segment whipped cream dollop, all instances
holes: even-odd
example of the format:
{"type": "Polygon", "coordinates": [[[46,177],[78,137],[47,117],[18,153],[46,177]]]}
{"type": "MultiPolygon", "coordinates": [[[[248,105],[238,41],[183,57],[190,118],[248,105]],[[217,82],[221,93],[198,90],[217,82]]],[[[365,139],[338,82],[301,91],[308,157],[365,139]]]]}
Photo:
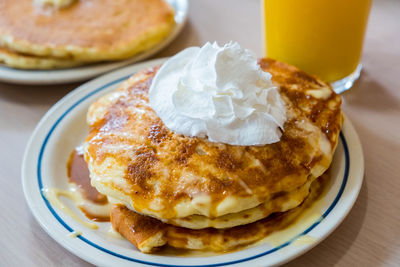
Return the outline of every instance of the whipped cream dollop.
{"type": "Polygon", "coordinates": [[[164,63],[153,79],[149,92],[150,105],[168,128],[174,132],[188,136],[205,137],[214,142],[219,142],[234,145],[261,145],[273,143],[279,141],[283,130],[283,125],[286,119],[286,112],[285,105],[279,94],[278,88],[271,83],[271,74],[261,70],[254,55],[249,50],[241,48],[239,44],[231,42],[221,47],[216,43],[207,43],[202,47],[190,47],[172,57],[164,63]]]}

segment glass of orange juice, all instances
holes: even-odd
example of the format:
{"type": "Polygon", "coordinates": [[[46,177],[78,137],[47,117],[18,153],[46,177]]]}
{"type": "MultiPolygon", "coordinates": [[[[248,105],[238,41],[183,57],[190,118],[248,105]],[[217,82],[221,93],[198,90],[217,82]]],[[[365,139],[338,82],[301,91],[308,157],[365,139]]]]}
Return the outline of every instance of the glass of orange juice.
{"type": "Polygon", "coordinates": [[[342,92],[350,88],[360,75],[361,67],[360,62],[364,37],[372,0],[263,0],[264,26],[265,56],[295,65],[306,72],[317,76],[326,81],[331,83],[337,93],[342,92]]]}

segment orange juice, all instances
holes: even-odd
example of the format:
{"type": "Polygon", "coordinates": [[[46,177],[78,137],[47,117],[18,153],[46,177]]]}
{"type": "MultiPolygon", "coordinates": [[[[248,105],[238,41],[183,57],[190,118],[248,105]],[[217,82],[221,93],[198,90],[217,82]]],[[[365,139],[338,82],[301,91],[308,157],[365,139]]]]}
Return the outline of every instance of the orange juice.
{"type": "Polygon", "coordinates": [[[363,40],[372,0],[263,0],[265,31],[265,55],[272,58],[292,64],[307,72],[318,76],[326,81],[331,82],[344,78],[353,72],[360,62],[363,40]]]}

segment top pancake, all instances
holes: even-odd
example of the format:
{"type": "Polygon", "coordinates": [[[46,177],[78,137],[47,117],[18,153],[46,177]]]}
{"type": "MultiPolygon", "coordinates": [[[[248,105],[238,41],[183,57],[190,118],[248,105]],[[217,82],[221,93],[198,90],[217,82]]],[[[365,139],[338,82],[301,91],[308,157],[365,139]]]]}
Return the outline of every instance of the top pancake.
{"type": "Polygon", "coordinates": [[[59,9],[35,6],[33,0],[2,0],[0,4],[0,45],[7,48],[19,52],[39,56],[67,58],[76,60],[85,61],[115,60],[129,57],[153,46],[169,33],[174,24],[174,13],[171,7],[163,0],[84,0],[76,1],[69,6],[59,9]]]}
{"type": "Polygon", "coordinates": [[[167,129],[148,103],[148,89],[158,68],[151,68],[136,74],[121,85],[117,91],[102,97],[91,105],[88,114],[90,132],[84,144],[85,155],[91,174],[92,184],[102,193],[114,198],[140,213],[152,216],[165,221],[172,218],[181,218],[196,214],[202,215],[212,218],[249,209],[267,201],[279,192],[289,192],[303,185],[309,180],[320,176],[330,165],[341,127],[342,119],[340,108],[341,101],[329,85],[303,72],[292,66],[269,59],[264,59],[259,62],[263,70],[271,72],[274,82],[280,85],[279,91],[287,107],[287,119],[281,139],[278,143],[261,146],[235,146],[210,142],[206,139],[179,135],[167,129]]]}

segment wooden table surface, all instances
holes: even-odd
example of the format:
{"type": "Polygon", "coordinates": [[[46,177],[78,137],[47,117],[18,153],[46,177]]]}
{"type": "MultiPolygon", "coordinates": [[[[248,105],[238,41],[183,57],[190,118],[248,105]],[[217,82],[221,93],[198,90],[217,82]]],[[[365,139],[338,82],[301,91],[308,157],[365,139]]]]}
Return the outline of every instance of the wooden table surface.
{"type": "MultiPolygon", "coordinates": [[[[357,201],[351,212],[339,227],[324,241],[309,252],[291,262],[286,266],[400,266],[400,0],[375,0],[372,10],[365,43],[363,62],[364,67],[361,78],[354,87],[343,95],[344,102],[343,109],[355,126],[363,146],[365,157],[365,180],[357,201]]],[[[33,217],[26,204],[22,190],[20,168],[24,150],[30,135],[40,119],[50,107],[79,84],[74,84],[51,86],[25,86],[0,83],[0,206],[1,210],[0,243],[0,266],[85,266],[90,265],[64,249],[44,232],[33,217]]],[[[189,21],[180,36],[167,48],[155,57],[171,56],[186,47],[216,40],[222,43],[232,40],[238,41],[241,45],[254,51],[261,57],[260,5],[258,0],[206,0],[190,2],[189,21]]]]}

